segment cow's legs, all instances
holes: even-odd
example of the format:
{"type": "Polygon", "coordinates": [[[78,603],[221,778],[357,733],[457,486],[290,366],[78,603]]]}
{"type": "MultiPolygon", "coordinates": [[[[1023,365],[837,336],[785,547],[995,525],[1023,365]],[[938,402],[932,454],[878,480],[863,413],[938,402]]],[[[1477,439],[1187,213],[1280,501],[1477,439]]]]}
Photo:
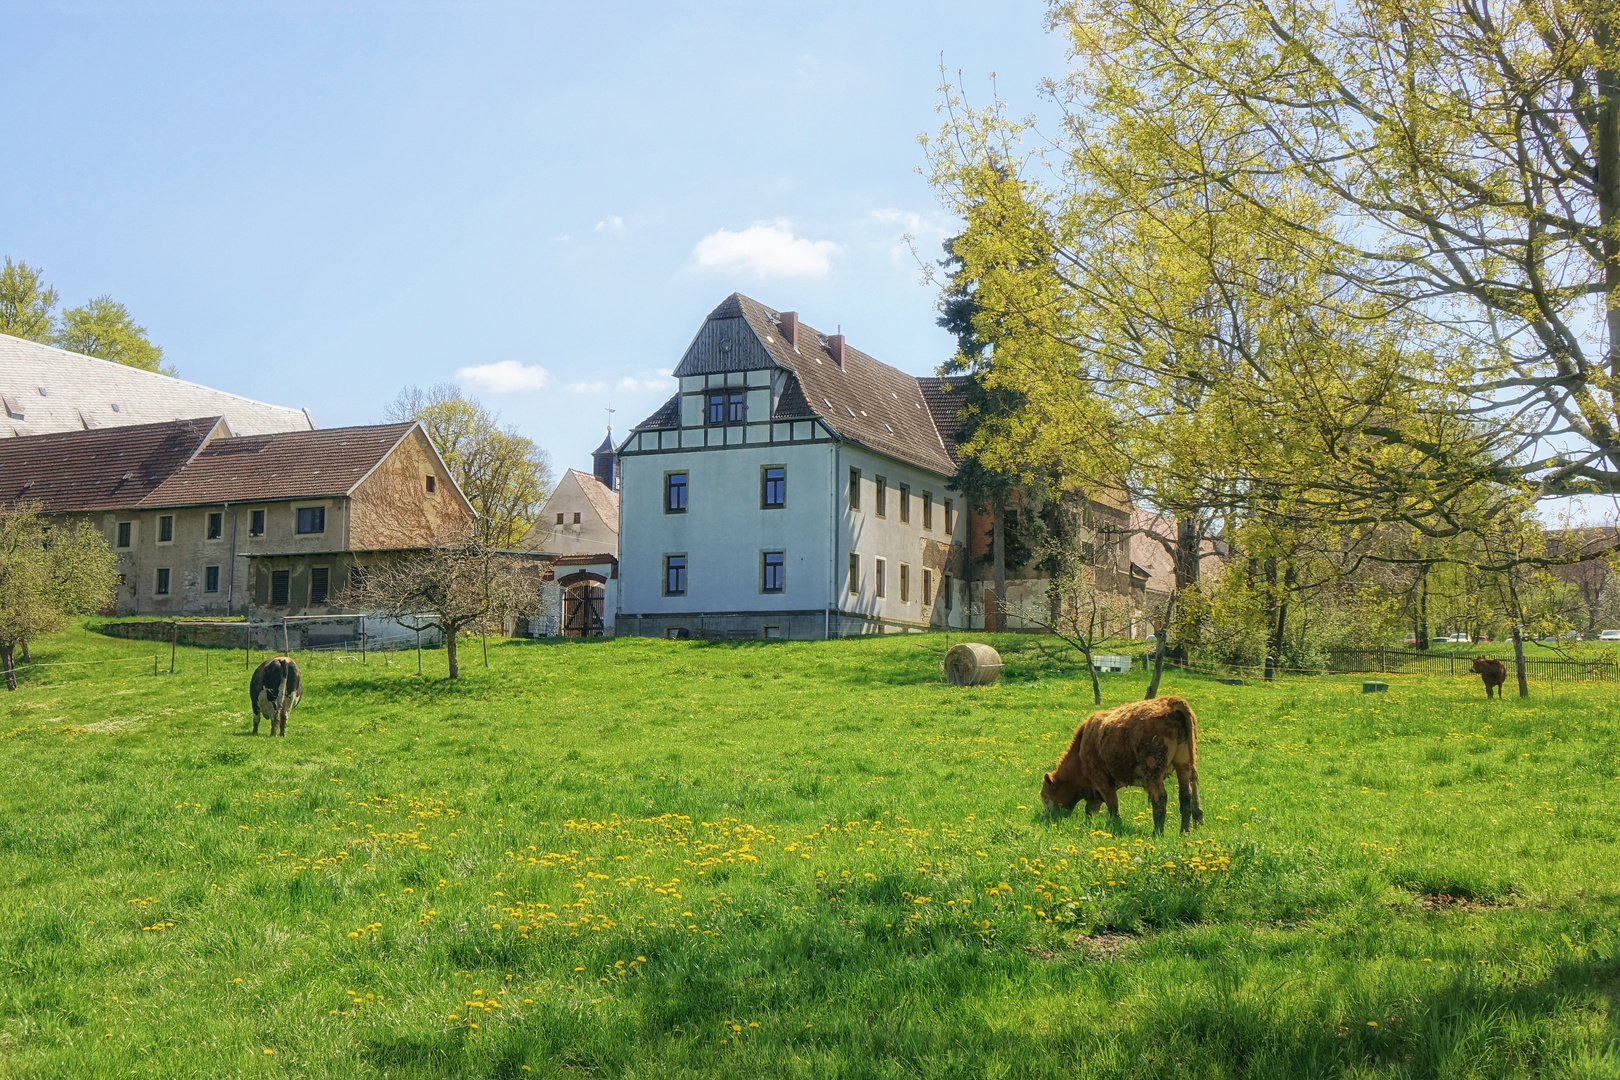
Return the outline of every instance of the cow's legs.
{"type": "Polygon", "coordinates": [[[1191,785],[1192,770],[1189,764],[1177,762],[1176,769],[1178,780],[1178,804],[1181,820],[1181,834],[1189,833],[1194,807],[1194,802],[1191,785]]]}
{"type": "Polygon", "coordinates": [[[1111,786],[1105,786],[1099,793],[1106,804],[1110,816],[1117,821],[1120,819],[1117,796],[1117,789],[1111,786]]]}
{"type": "Polygon", "coordinates": [[[1202,825],[1204,821],[1204,816],[1202,811],[1198,777],[1196,765],[1189,768],[1190,776],[1190,787],[1192,803],[1192,818],[1195,825],[1202,825]]]}
{"type": "Polygon", "coordinates": [[[1088,823],[1096,811],[1102,807],[1103,801],[1099,798],[1086,800],[1085,809],[1086,816],[1088,823]]]}
{"type": "Polygon", "coordinates": [[[1153,813],[1155,835],[1162,835],[1164,828],[1167,810],[1167,792],[1162,778],[1147,779],[1143,785],[1149,797],[1153,813]]]}
{"type": "Polygon", "coordinates": [[[255,702],[254,708],[253,729],[253,734],[257,735],[259,728],[261,718],[261,714],[255,702]]]}

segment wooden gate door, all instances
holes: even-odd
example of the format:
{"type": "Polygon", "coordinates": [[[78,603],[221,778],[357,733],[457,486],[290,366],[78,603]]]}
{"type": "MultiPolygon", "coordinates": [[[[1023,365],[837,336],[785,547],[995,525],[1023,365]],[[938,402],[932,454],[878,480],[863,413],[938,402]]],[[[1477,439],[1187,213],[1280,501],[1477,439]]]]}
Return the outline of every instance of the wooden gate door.
{"type": "Polygon", "coordinates": [[[602,636],[604,628],[603,611],[605,592],[602,583],[587,580],[574,583],[566,587],[564,603],[564,632],[566,636],[594,637],[602,636]]]}

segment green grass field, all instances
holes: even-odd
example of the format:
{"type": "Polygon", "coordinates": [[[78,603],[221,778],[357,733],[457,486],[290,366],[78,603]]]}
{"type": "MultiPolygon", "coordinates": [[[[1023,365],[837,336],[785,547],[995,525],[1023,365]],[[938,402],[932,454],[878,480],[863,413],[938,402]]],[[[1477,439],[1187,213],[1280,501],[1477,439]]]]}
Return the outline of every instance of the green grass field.
{"type": "MultiPolygon", "coordinates": [[[[391,661],[304,662],[305,697],[284,739],[252,738],[242,654],[181,649],[178,674],[153,676],[150,662],[34,669],[0,706],[0,1075],[11,1077],[1320,1077],[1620,1077],[1620,705],[1614,684],[1534,685],[1532,699],[1486,703],[1477,678],[1393,677],[1388,695],[1362,695],[1359,677],[1307,678],[1239,687],[1167,671],[1163,691],[1187,696],[1199,713],[1204,829],[1154,839],[1140,790],[1122,794],[1123,825],[1039,813],[1038,784],[1091,704],[1085,675],[1043,638],[996,638],[1008,665],[997,687],[956,691],[938,683],[939,637],[902,636],[832,643],[492,643],[489,671],[469,648],[458,685],[443,680],[443,651],[391,661]]],[[[78,629],[34,647],[40,662],[169,655],[78,629]]],[[[1107,679],[1107,704],[1141,696],[1142,676],[1107,679]]]]}

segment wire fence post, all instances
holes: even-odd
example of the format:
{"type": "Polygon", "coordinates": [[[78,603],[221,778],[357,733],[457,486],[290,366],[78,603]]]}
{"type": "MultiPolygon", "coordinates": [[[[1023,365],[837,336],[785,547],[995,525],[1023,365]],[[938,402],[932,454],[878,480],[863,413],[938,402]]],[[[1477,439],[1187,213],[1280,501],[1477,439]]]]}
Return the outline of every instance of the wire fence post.
{"type": "Polygon", "coordinates": [[[177,638],[178,636],[178,623],[176,619],[171,624],[172,635],[171,636],[171,659],[170,674],[174,674],[176,669],[177,638]]]}

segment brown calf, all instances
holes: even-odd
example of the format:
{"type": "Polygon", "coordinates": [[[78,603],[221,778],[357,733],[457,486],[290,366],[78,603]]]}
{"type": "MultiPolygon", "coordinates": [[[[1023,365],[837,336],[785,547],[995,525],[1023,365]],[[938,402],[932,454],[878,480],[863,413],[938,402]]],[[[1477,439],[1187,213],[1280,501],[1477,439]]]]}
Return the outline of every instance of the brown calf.
{"type": "Polygon", "coordinates": [[[1495,687],[1497,698],[1501,698],[1503,686],[1507,677],[1507,668],[1501,660],[1475,657],[1470,670],[1481,675],[1488,699],[1492,697],[1492,691],[1495,687]]]}
{"type": "Polygon", "coordinates": [[[1118,818],[1117,788],[1138,785],[1147,791],[1154,813],[1155,833],[1163,834],[1168,796],[1163,781],[1173,767],[1178,776],[1182,834],[1189,832],[1191,823],[1202,823],[1196,764],[1196,717],[1186,701],[1173,695],[1123,705],[1111,710],[1093,713],[1076,731],[1074,739],[1054,771],[1045,775],[1040,798],[1048,811],[1070,810],[1084,798],[1088,817],[1105,803],[1111,816],[1118,818]]]}

